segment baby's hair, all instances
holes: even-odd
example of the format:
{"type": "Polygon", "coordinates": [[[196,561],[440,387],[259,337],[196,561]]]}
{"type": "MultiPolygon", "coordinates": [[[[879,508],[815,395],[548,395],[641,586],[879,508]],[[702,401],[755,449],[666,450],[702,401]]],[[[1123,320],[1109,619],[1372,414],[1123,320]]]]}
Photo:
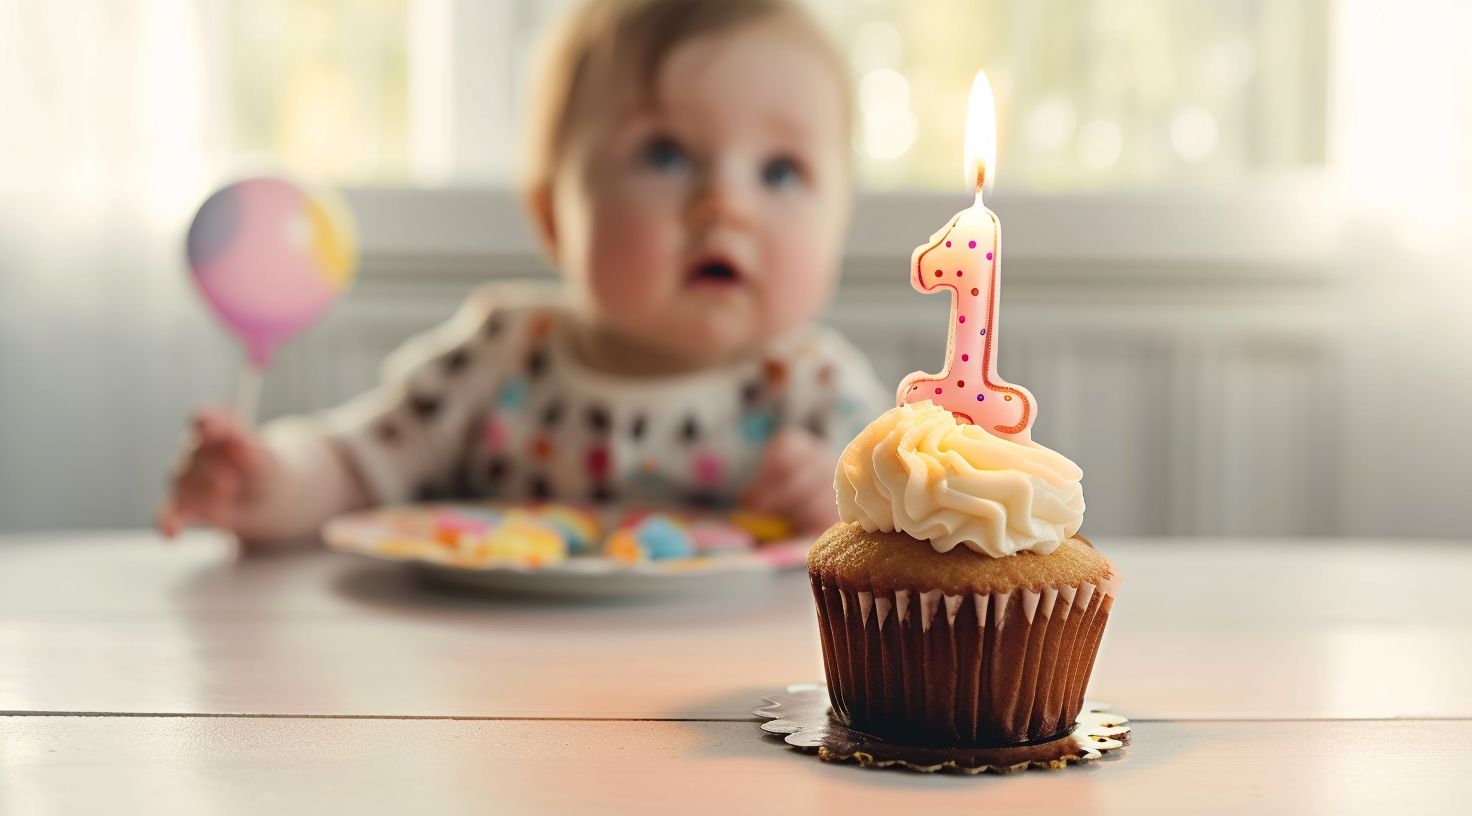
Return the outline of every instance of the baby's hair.
{"type": "Polygon", "coordinates": [[[851,126],[851,91],[843,57],[815,20],[794,0],[588,0],[568,14],[544,43],[528,96],[523,183],[530,190],[550,183],[565,142],[576,97],[589,76],[606,76],[616,69],[630,70],[642,89],[652,88],[663,62],[677,47],[690,39],[768,20],[779,20],[809,39],[833,69],[842,97],[846,134],[851,126]]]}

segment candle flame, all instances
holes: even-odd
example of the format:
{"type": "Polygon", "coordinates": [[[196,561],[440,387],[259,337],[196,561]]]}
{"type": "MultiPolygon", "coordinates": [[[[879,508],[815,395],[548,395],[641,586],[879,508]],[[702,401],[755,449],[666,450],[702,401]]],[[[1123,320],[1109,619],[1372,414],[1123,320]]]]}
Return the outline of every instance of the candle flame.
{"type": "Polygon", "coordinates": [[[995,102],[991,86],[983,70],[978,71],[972,84],[968,104],[965,132],[965,159],[964,172],[967,183],[974,183],[976,191],[980,193],[985,186],[991,186],[995,175],[996,159],[996,117],[995,102]]]}

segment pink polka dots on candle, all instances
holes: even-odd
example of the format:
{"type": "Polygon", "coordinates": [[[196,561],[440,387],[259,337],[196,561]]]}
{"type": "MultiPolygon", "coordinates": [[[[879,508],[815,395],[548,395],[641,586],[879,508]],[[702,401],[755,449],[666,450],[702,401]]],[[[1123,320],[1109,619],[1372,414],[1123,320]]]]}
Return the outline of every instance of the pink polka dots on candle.
{"type": "Polygon", "coordinates": [[[969,354],[962,354],[961,357],[962,361],[965,362],[969,361],[969,354]]]}
{"type": "Polygon", "coordinates": [[[986,254],[986,259],[989,261],[993,260],[993,252],[989,251],[986,254]]]}
{"type": "Polygon", "coordinates": [[[976,243],[973,239],[972,241],[968,241],[968,247],[973,249],[976,248],[976,243]]]}
{"type": "Polygon", "coordinates": [[[945,243],[945,246],[949,248],[950,247],[952,246],[952,242],[948,239],[945,243]]]}
{"type": "Polygon", "coordinates": [[[962,277],[964,273],[963,270],[957,270],[956,272],[956,276],[958,277],[962,277]]]}
{"type": "Polygon", "coordinates": [[[937,387],[933,390],[935,394],[941,394],[943,389],[941,387],[937,387]]]}
{"type": "Polygon", "coordinates": [[[958,319],[960,323],[964,324],[966,321],[966,316],[964,315],[960,315],[958,319]]]}

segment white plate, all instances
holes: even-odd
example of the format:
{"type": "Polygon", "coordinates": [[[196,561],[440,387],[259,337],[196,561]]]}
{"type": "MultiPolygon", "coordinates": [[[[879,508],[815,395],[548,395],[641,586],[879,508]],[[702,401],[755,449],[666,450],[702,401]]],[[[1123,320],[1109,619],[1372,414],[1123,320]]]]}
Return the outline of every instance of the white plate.
{"type": "Polygon", "coordinates": [[[704,596],[719,593],[744,592],[769,582],[779,569],[728,569],[679,572],[647,571],[632,567],[604,571],[578,569],[586,565],[570,560],[566,566],[560,565],[535,569],[504,567],[469,569],[418,562],[413,562],[414,569],[433,582],[453,587],[480,591],[545,596],[599,598],[625,598],[659,596],[704,596]]]}
{"type": "Polygon", "coordinates": [[[451,563],[451,554],[428,551],[410,553],[384,552],[378,546],[387,537],[412,535],[404,530],[405,516],[423,512],[427,516],[453,506],[440,504],[374,510],[340,516],[328,522],[322,536],[332,549],[378,560],[405,564],[436,583],[478,591],[549,596],[604,598],[709,594],[745,591],[768,582],[774,575],[803,566],[810,540],[797,538],[768,543],[751,552],[696,558],[627,563],[596,556],[573,556],[564,561],[536,567],[502,564],[469,566],[451,563]]]}

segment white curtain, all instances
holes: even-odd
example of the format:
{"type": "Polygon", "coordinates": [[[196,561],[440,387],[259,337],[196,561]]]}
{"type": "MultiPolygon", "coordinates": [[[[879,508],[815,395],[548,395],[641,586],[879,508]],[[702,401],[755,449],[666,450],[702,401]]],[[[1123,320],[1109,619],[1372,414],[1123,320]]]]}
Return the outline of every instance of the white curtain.
{"type": "Polygon", "coordinates": [[[158,495],[188,405],[205,398],[227,399],[236,354],[194,303],[181,259],[186,221],[219,167],[208,149],[212,124],[204,30],[210,6],[181,0],[0,0],[0,529],[142,524],[158,495]]]}

